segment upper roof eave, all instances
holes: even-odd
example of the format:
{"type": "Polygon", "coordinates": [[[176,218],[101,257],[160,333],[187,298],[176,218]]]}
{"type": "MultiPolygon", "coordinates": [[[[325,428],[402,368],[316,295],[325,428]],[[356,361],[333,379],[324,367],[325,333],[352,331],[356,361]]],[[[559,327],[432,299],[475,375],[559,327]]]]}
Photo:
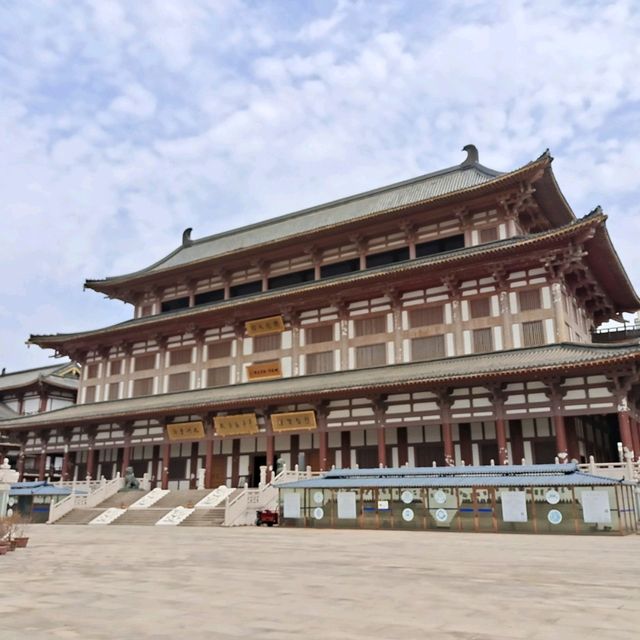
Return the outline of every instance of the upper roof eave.
{"type": "MultiPolygon", "coordinates": [[[[147,267],[127,274],[99,279],[87,279],[84,284],[85,288],[108,294],[121,285],[128,283],[132,284],[150,278],[172,273],[237,254],[242,251],[253,251],[262,246],[271,246],[275,243],[286,242],[302,234],[296,233],[280,237],[262,244],[258,243],[243,248],[211,255],[182,264],[162,269],[162,265],[185,249],[247,231],[261,228],[273,223],[286,221],[360,199],[447,173],[454,169],[475,169],[487,175],[490,179],[479,184],[396,207],[386,208],[354,217],[337,224],[320,227],[312,231],[318,233],[393,212],[399,211],[426,204],[444,204],[455,201],[461,197],[478,196],[527,178],[528,174],[535,175],[539,170],[550,166],[553,158],[546,152],[538,158],[510,172],[501,173],[490,169],[478,163],[465,167],[455,166],[415,178],[334,201],[249,225],[205,237],[180,246],[164,257],[147,267]]],[[[308,238],[310,231],[305,231],[304,236],[308,238]]]]}
{"type": "Polygon", "coordinates": [[[46,348],[55,348],[67,342],[102,334],[108,331],[121,332],[138,327],[159,325],[171,318],[192,318],[203,315],[214,310],[229,310],[267,300],[276,300],[320,288],[330,290],[350,281],[367,281],[396,272],[402,272],[429,267],[448,265],[456,262],[464,264],[467,260],[489,257],[496,259],[527,247],[535,248],[539,245],[577,235],[593,226],[603,225],[606,218],[603,213],[589,216],[560,228],[542,232],[523,237],[517,237],[465,248],[445,253],[368,270],[326,280],[316,281],[290,288],[264,292],[248,297],[228,300],[172,312],[128,320],[118,324],[95,330],[63,334],[31,335],[28,342],[46,348]]]}

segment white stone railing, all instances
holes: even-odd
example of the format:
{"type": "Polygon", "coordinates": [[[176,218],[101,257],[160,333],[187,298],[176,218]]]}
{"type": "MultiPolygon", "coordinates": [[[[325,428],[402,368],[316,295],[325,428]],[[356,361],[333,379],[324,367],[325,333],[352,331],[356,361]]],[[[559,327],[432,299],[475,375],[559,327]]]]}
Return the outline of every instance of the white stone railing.
{"type": "Polygon", "coordinates": [[[322,477],[327,472],[321,471],[312,471],[310,466],[307,466],[305,470],[300,470],[297,464],[292,470],[287,469],[286,464],[279,473],[273,477],[270,484],[280,484],[285,482],[289,482],[316,477],[322,477]]]}
{"type": "Polygon", "coordinates": [[[179,506],[172,510],[155,523],[155,525],[162,525],[177,526],[196,510],[193,508],[187,508],[179,506]]]}
{"type": "Polygon", "coordinates": [[[246,520],[249,503],[249,494],[258,491],[257,489],[249,489],[246,487],[236,496],[231,501],[227,496],[225,504],[225,516],[223,526],[239,526],[247,524],[246,520]]]}
{"type": "MultiPolygon", "coordinates": [[[[59,501],[50,504],[48,523],[52,524],[76,508],[91,508],[95,507],[105,500],[114,495],[123,487],[124,481],[119,475],[115,478],[107,482],[104,478],[92,485],[92,491],[88,493],[73,493],[59,501]]],[[[82,490],[82,487],[76,486],[76,490],[82,490]]]]}
{"type": "Polygon", "coordinates": [[[221,485],[195,504],[195,509],[209,509],[218,507],[234,490],[222,485],[221,485]]]}
{"type": "Polygon", "coordinates": [[[590,456],[588,464],[582,464],[578,465],[581,471],[594,475],[598,475],[620,480],[621,479],[632,482],[640,482],[640,462],[632,462],[629,458],[624,462],[614,462],[596,463],[593,456],[590,456]]]}

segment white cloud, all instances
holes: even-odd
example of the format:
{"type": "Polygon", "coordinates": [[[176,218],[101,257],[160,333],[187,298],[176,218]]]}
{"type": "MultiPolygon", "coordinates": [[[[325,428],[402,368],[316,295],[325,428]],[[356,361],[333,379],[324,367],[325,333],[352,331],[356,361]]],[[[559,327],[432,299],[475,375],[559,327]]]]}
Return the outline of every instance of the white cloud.
{"type": "Polygon", "coordinates": [[[527,162],[550,146],[559,182],[579,216],[600,202],[611,215],[610,226],[623,260],[637,283],[640,279],[628,233],[638,196],[640,76],[635,72],[640,52],[640,17],[636,3],[479,2],[401,3],[336,2],[332,5],[301,3],[286,12],[280,4],[190,0],[178,3],[76,2],[71,0],[45,4],[26,1],[10,11],[0,6],[0,72],[7,81],[0,102],[0,186],[4,232],[0,270],[13,276],[3,281],[3,299],[10,295],[18,313],[0,314],[1,359],[14,368],[35,357],[18,344],[33,331],[51,332],[99,326],[124,316],[124,307],[79,290],[84,278],[113,275],[142,267],[172,250],[187,225],[203,235],[457,163],[464,143],[478,144],[483,164],[505,170],[527,162]],[[29,307],[38,299],[38,322],[29,307]]]}

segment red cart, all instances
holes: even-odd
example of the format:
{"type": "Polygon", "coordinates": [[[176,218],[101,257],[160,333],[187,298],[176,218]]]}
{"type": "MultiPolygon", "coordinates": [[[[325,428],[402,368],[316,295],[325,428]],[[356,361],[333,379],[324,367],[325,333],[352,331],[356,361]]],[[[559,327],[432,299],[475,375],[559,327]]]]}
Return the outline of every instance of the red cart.
{"type": "Polygon", "coordinates": [[[269,510],[258,510],[256,513],[256,525],[259,526],[265,524],[270,527],[278,524],[278,512],[269,510]]]}

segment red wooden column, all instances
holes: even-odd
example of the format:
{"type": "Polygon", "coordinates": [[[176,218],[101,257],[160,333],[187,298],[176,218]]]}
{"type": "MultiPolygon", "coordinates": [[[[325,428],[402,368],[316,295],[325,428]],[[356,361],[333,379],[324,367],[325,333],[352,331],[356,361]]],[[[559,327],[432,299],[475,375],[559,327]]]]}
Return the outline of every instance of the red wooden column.
{"type": "Polygon", "coordinates": [[[500,384],[489,388],[493,405],[495,417],[496,437],[498,449],[498,463],[501,465],[509,464],[509,458],[506,433],[506,422],[504,416],[504,403],[506,399],[504,390],[500,384]]]}
{"type": "Polygon", "coordinates": [[[94,480],[95,470],[95,449],[93,444],[91,444],[87,452],[86,475],[86,479],[90,480],[94,480]]]}
{"type": "Polygon", "coordinates": [[[131,460],[131,436],[133,432],[133,427],[128,424],[123,426],[124,434],[124,446],[122,449],[122,464],[120,468],[120,475],[124,478],[126,472],[128,467],[131,460]]]}
{"type": "Polygon", "coordinates": [[[213,488],[212,484],[213,480],[213,456],[214,442],[213,438],[206,441],[205,460],[205,488],[209,489],[213,488]]]}
{"type": "Polygon", "coordinates": [[[19,482],[22,482],[24,478],[25,454],[24,443],[21,447],[18,457],[17,463],[18,479],[19,482]]]}
{"type": "Polygon", "coordinates": [[[39,457],[38,470],[38,479],[41,481],[45,480],[46,470],[47,446],[49,438],[49,431],[44,431],[40,433],[41,452],[39,457]]]}
{"type": "Polygon", "coordinates": [[[640,434],[639,425],[638,421],[634,418],[630,416],[631,435],[632,437],[633,448],[636,460],[640,459],[640,434]]]}
{"type": "Polygon", "coordinates": [[[320,471],[324,471],[328,470],[328,435],[327,426],[328,408],[326,403],[319,403],[315,408],[318,427],[317,431],[319,455],[318,465],[320,471]]]}
{"type": "Polygon", "coordinates": [[[631,428],[631,421],[628,407],[625,404],[619,403],[618,410],[618,419],[620,434],[620,438],[624,449],[627,449],[632,455],[632,460],[634,456],[634,449],[631,428]]]}
{"type": "Polygon", "coordinates": [[[170,449],[171,445],[168,441],[162,445],[162,468],[161,489],[168,489],[169,475],[170,449]]]}
{"type": "Polygon", "coordinates": [[[69,451],[68,444],[65,444],[63,455],[63,459],[61,471],[61,481],[68,481],[69,469],[69,458],[70,454],[69,451]]]}
{"type": "Polygon", "coordinates": [[[550,401],[554,429],[556,441],[556,454],[561,464],[569,461],[567,436],[563,410],[562,399],[565,392],[562,386],[562,380],[558,379],[546,380],[547,390],[545,392],[550,401]]]}
{"type": "Polygon", "coordinates": [[[378,464],[379,467],[387,467],[385,433],[385,423],[386,403],[384,397],[378,397],[373,399],[372,403],[376,427],[377,442],[378,464]]]}
{"type": "Polygon", "coordinates": [[[437,403],[440,409],[441,415],[441,421],[444,450],[445,465],[450,466],[455,466],[455,454],[453,442],[451,419],[451,406],[452,402],[449,389],[442,389],[437,391],[437,403]]]}

